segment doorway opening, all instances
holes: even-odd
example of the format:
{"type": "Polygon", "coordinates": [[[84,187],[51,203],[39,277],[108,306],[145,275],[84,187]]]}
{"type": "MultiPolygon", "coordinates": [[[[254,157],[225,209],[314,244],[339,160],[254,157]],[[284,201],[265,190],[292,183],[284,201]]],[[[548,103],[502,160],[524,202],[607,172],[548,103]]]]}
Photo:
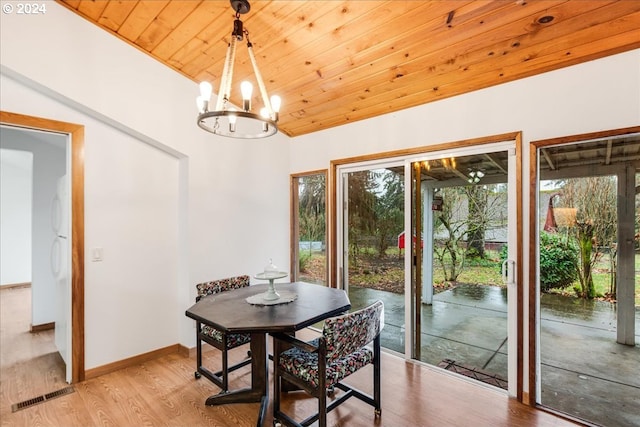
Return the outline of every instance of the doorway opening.
{"type": "MultiPolygon", "coordinates": [[[[0,152],[2,159],[2,285],[6,287],[10,277],[24,277],[23,281],[29,283],[29,289],[22,292],[29,301],[19,301],[17,307],[25,309],[17,312],[15,327],[23,324],[18,319],[27,315],[30,322],[30,333],[35,339],[34,348],[42,349],[43,353],[34,352],[32,356],[45,357],[60,356],[63,366],[61,375],[50,373],[53,378],[60,377],[67,382],[71,382],[70,345],[70,262],[69,231],[70,211],[68,169],[68,135],[24,128],[1,126],[2,146],[0,152]],[[54,332],[53,352],[47,352],[46,347],[35,344],[44,341],[50,330],[54,332]],[[27,164],[17,162],[24,155],[31,161],[27,164]],[[28,250],[18,250],[23,246],[27,246],[28,250]]],[[[19,332],[11,328],[10,333],[19,332]]],[[[52,360],[51,369],[55,365],[52,360]]]]}
{"type": "MultiPolygon", "coordinates": [[[[84,368],[84,162],[83,158],[84,142],[84,127],[80,125],[7,112],[0,110],[0,123],[2,127],[17,130],[29,129],[45,132],[52,132],[58,135],[67,135],[70,141],[67,160],[70,167],[69,179],[71,191],[69,197],[70,215],[70,234],[67,239],[70,250],[70,257],[68,261],[70,278],[68,315],[67,319],[68,331],[67,360],[68,372],[64,375],[67,381],[73,383],[84,380],[85,373],[84,368]]],[[[52,219],[48,211],[47,217],[52,219]]]]}

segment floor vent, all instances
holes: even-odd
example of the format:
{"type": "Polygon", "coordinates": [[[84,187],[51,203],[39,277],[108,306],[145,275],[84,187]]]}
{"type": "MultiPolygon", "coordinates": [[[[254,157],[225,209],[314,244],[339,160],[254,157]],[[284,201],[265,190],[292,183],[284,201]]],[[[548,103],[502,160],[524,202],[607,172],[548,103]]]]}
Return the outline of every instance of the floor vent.
{"type": "Polygon", "coordinates": [[[59,390],[18,403],[12,405],[12,412],[16,412],[23,409],[27,408],[64,395],[69,394],[75,392],[74,387],[70,386],[59,390]]]}

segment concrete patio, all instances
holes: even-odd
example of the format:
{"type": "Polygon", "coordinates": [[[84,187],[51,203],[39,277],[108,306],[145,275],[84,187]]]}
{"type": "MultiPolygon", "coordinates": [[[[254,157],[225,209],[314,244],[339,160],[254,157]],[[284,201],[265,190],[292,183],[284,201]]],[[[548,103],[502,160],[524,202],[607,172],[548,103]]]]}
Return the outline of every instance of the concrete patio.
{"type": "MultiPolygon", "coordinates": [[[[543,294],[541,301],[541,351],[542,405],[604,426],[640,426],[640,316],[636,307],[636,346],[616,344],[616,315],[615,304],[599,301],[589,301],[555,295],[543,294]]],[[[506,289],[493,286],[461,285],[437,294],[432,305],[423,305],[420,361],[437,366],[447,359],[467,367],[507,380],[507,306],[506,289]]],[[[382,334],[382,345],[386,348],[404,354],[404,295],[351,286],[349,294],[354,309],[378,299],[385,301],[385,328],[382,334]]]]}

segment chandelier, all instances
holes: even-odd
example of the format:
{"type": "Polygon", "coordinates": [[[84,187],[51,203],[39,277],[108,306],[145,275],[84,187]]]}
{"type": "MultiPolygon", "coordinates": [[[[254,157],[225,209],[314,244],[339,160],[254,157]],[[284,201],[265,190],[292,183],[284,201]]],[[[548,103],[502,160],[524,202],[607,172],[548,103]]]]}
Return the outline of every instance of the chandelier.
{"type": "Polygon", "coordinates": [[[273,96],[269,99],[266,89],[257,65],[248,31],[244,29],[240,16],[250,10],[249,0],[230,0],[231,6],[236,13],[231,38],[227,50],[216,103],[214,110],[208,110],[213,86],[207,81],[200,83],[200,94],[197,98],[198,115],[197,122],[199,127],[214,134],[227,137],[253,139],[268,137],[274,135],[277,131],[277,125],[281,101],[279,96],[273,96]],[[263,106],[259,114],[251,112],[251,100],[254,86],[248,81],[243,81],[240,86],[240,91],[242,95],[242,102],[240,110],[230,102],[232,79],[237,43],[242,41],[246,36],[248,53],[262,100],[263,106]]]}
{"type": "Polygon", "coordinates": [[[469,176],[468,181],[471,184],[477,184],[480,180],[480,179],[484,177],[485,173],[479,170],[473,170],[469,172],[469,176]]]}

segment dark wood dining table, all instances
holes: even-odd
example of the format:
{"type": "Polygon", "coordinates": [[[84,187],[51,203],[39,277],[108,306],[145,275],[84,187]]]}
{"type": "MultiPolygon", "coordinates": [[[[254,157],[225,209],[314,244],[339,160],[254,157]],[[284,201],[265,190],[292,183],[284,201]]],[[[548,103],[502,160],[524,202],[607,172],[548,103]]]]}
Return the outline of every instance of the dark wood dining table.
{"type": "Polygon", "coordinates": [[[251,387],[210,396],[206,401],[206,406],[235,403],[261,402],[257,425],[262,426],[268,401],[268,355],[266,333],[292,333],[330,317],[338,315],[349,310],[351,306],[349,299],[345,291],[318,285],[301,282],[275,284],[276,291],[293,292],[298,296],[292,302],[272,305],[250,304],[247,298],[267,291],[268,284],[254,285],[205,297],[185,311],[186,316],[204,324],[229,333],[251,333],[250,347],[251,353],[251,387]]]}

